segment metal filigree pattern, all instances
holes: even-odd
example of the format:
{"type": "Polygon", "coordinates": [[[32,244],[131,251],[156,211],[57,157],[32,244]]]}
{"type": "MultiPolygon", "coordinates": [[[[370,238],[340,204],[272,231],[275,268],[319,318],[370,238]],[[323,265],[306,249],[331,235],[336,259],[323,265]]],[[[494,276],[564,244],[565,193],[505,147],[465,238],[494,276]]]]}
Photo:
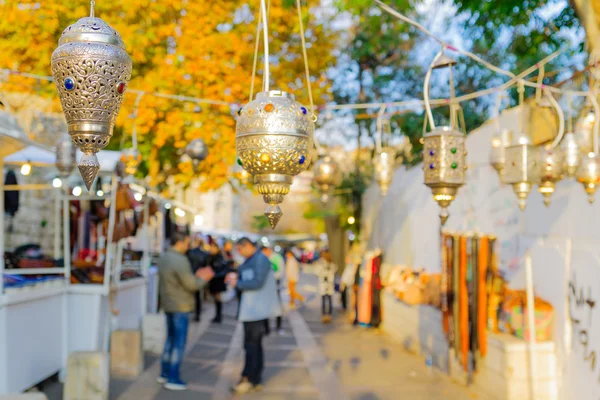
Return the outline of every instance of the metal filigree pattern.
{"type": "Polygon", "coordinates": [[[245,170],[254,175],[263,174],[275,174],[296,175],[305,170],[310,162],[310,149],[312,142],[309,137],[285,136],[269,135],[271,136],[246,136],[237,139],[237,148],[238,156],[245,170]],[[304,157],[304,163],[300,163],[301,157],[304,157]]]}
{"type": "Polygon", "coordinates": [[[522,145],[514,145],[506,148],[505,155],[506,162],[505,163],[504,182],[508,184],[513,184],[521,182],[537,182],[539,179],[539,152],[531,145],[524,144],[522,145]]]}
{"type": "Polygon", "coordinates": [[[465,183],[466,177],[465,136],[460,132],[447,127],[443,127],[427,134],[424,139],[424,162],[425,184],[430,187],[444,186],[459,187],[465,183]]]}

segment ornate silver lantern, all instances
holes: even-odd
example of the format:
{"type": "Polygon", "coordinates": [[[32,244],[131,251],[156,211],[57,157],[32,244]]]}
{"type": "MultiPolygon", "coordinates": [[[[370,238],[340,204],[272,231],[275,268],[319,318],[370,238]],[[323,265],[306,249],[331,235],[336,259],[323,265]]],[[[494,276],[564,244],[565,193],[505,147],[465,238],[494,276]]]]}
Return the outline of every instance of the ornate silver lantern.
{"type": "Polygon", "coordinates": [[[504,183],[511,185],[518,198],[519,204],[519,208],[524,212],[527,202],[527,198],[533,187],[534,183],[538,181],[539,177],[539,169],[538,165],[540,153],[530,143],[529,139],[525,135],[521,135],[516,144],[514,144],[506,148],[506,160],[504,172],[504,183]]]}
{"type": "Polygon", "coordinates": [[[318,189],[321,194],[321,201],[325,203],[328,201],[334,188],[339,184],[340,176],[340,171],[338,163],[329,155],[322,154],[314,164],[314,176],[313,180],[318,189]]]}
{"type": "Polygon", "coordinates": [[[443,226],[449,216],[447,208],[454,199],[459,188],[464,185],[466,178],[466,165],[465,134],[456,128],[456,116],[458,112],[458,106],[452,102],[453,94],[453,87],[451,87],[451,97],[450,102],[452,121],[452,126],[436,127],[429,102],[429,83],[433,69],[448,67],[452,75],[452,66],[457,63],[441,51],[435,57],[426,74],[424,86],[424,98],[427,117],[432,130],[424,134],[424,175],[425,185],[431,188],[434,198],[441,208],[440,217],[443,226]]]}
{"type": "Polygon", "coordinates": [[[387,195],[393,176],[395,168],[395,149],[387,147],[381,150],[376,156],[374,161],[375,179],[379,186],[383,196],[387,195]]]}
{"type": "Polygon", "coordinates": [[[208,148],[204,140],[200,139],[194,139],[185,147],[184,153],[189,156],[192,161],[194,168],[197,168],[200,162],[205,160],[208,155],[208,148]]]}
{"type": "Polygon", "coordinates": [[[131,147],[133,148],[127,148],[122,150],[121,153],[120,160],[123,164],[125,173],[128,175],[134,175],[138,167],[142,160],[142,157],[137,148],[131,147]]]}
{"type": "Polygon", "coordinates": [[[544,203],[547,208],[550,205],[551,197],[555,190],[556,183],[563,179],[563,157],[560,148],[542,147],[540,153],[540,182],[537,190],[544,196],[544,203]]]}
{"type": "Polygon", "coordinates": [[[237,153],[244,169],[254,176],[254,181],[258,191],[268,205],[265,214],[269,220],[271,227],[275,228],[282,214],[279,204],[283,202],[284,196],[289,193],[290,187],[294,176],[307,169],[309,164],[313,145],[312,137],[314,130],[313,117],[304,106],[294,100],[293,95],[282,91],[259,92],[255,99],[241,109],[236,127],[236,143],[237,153]]]}
{"type": "Polygon", "coordinates": [[[65,179],[70,176],[72,172],[75,167],[76,161],[76,148],[72,142],[69,136],[65,134],[59,140],[56,147],[56,166],[59,171],[61,178],[65,179]]]}
{"type": "Polygon", "coordinates": [[[118,32],[106,24],[102,19],[94,17],[94,10],[92,1],[91,15],[66,28],[59,40],[59,45],[52,55],[52,68],[54,80],[68,125],[68,131],[73,142],[84,153],[78,165],[86,187],[90,189],[100,168],[96,153],[107,145],[112,135],[115,121],[121,105],[126,87],[130,79],[132,67],[131,59],[124,49],[124,44],[118,32]]]}

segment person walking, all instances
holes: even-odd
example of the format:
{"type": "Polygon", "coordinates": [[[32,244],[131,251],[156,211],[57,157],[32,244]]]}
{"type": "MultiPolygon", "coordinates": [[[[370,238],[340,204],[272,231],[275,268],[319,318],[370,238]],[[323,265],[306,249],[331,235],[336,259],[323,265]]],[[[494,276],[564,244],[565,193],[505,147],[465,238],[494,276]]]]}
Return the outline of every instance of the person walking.
{"type": "Polygon", "coordinates": [[[291,249],[286,251],[286,263],[285,268],[286,276],[288,284],[290,300],[290,307],[291,309],[295,308],[295,301],[297,300],[302,303],[305,301],[304,297],[296,291],[296,286],[299,280],[299,272],[300,268],[299,263],[291,249]]]}
{"type": "Polygon", "coordinates": [[[273,270],[269,259],[247,238],[242,238],[236,243],[235,248],[240,255],[245,258],[245,262],[240,266],[237,273],[229,273],[225,282],[232,287],[237,287],[242,293],[239,320],[244,324],[244,337],[245,363],[240,382],[231,390],[237,394],[241,394],[261,390],[262,375],[264,368],[264,356],[262,343],[264,335],[265,320],[281,315],[281,307],[277,292],[277,286],[273,270]]]}
{"type": "MultiPolygon", "coordinates": [[[[268,258],[271,264],[272,268],[274,272],[274,276],[277,284],[277,294],[281,304],[281,288],[282,282],[283,272],[285,268],[285,262],[283,258],[279,253],[275,252],[272,248],[268,246],[264,246],[262,249],[263,254],[268,258]]],[[[282,328],[282,315],[276,317],[276,328],[279,334],[282,335],[286,333],[282,328]]],[[[270,320],[265,320],[265,334],[266,336],[270,335],[270,320]]]]}
{"type": "Polygon", "coordinates": [[[226,286],[224,281],[225,277],[230,270],[228,269],[226,261],[222,254],[217,242],[211,239],[209,253],[207,261],[207,265],[214,271],[215,275],[209,284],[209,291],[214,300],[216,312],[214,317],[211,323],[222,323],[222,302],[220,296],[222,292],[226,291],[226,286]]]}
{"type": "Polygon", "coordinates": [[[332,314],[333,308],[332,299],[335,292],[335,275],[338,268],[332,261],[332,256],[328,249],[323,249],[320,258],[317,262],[317,275],[319,279],[319,289],[322,299],[322,323],[330,323],[332,320],[332,314]]]}
{"type": "MultiPolygon", "coordinates": [[[[198,270],[207,266],[208,253],[203,250],[204,246],[204,242],[197,236],[193,238],[192,247],[186,254],[190,262],[193,271],[195,274],[198,270]]],[[[194,295],[195,299],[194,322],[199,322],[201,317],[202,303],[201,296],[202,298],[202,288],[201,290],[196,291],[194,295]]]]}
{"type": "Polygon", "coordinates": [[[189,248],[190,239],[189,235],[182,233],[174,233],[172,237],[172,247],[158,260],[159,282],[159,291],[163,309],[166,314],[167,330],[167,335],[161,362],[161,373],[156,382],[165,383],[165,388],[169,390],[186,390],[188,385],[180,379],[180,368],[185,350],[189,321],[189,314],[195,309],[194,294],[210,281],[214,274],[211,268],[199,268],[194,275],[188,259],[185,255],[189,248]]]}

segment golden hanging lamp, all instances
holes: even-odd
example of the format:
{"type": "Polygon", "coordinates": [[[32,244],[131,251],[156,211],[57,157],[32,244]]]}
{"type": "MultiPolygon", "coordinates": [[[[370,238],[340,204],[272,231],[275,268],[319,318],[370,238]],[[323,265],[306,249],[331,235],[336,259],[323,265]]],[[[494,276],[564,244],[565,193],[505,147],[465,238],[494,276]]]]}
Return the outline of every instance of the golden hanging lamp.
{"type": "Polygon", "coordinates": [[[321,200],[324,204],[329,200],[335,187],[338,185],[341,177],[340,168],[337,162],[330,156],[321,151],[318,159],[314,164],[313,170],[314,172],[314,176],[313,180],[321,195],[321,200]]]}
{"type": "Polygon", "coordinates": [[[458,109],[457,105],[453,103],[454,91],[452,73],[452,67],[456,62],[444,54],[443,49],[435,57],[426,74],[424,85],[424,99],[427,118],[431,127],[431,131],[425,133],[423,137],[424,151],[424,175],[425,185],[431,188],[434,198],[441,208],[440,217],[443,226],[449,217],[447,209],[454,199],[459,188],[464,185],[466,178],[466,165],[465,134],[457,128],[458,123],[457,119],[458,109]],[[436,127],[434,121],[429,99],[430,80],[433,69],[446,68],[450,68],[450,79],[451,97],[449,101],[451,112],[451,123],[447,126],[436,127]]]}
{"type": "Polygon", "coordinates": [[[96,153],[107,145],[113,133],[114,124],[122,102],[124,93],[131,76],[132,62],[124,47],[123,41],[119,33],[108,25],[101,19],[94,16],[94,1],[92,0],[90,17],[82,18],[64,30],[59,40],[59,45],[52,54],[52,67],[53,77],[67,122],[69,134],[73,142],[84,153],[78,165],[86,187],[90,190],[100,168],[96,153]]]}
{"type": "MultiPolygon", "coordinates": [[[[306,79],[311,103],[310,110],[294,100],[293,94],[269,89],[269,45],[267,16],[265,0],[261,0],[259,16],[259,21],[262,17],[264,41],[264,90],[239,111],[236,127],[236,145],[239,162],[246,171],[253,175],[257,190],[268,205],[265,214],[272,228],[275,228],[282,215],[280,205],[289,191],[294,177],[309,167],[312,151],[315,116],[312,105],[312,95],[310,91],[310,79],[306,79]]],[[[306,72],[308,77],[308,63],[306,57],[304,31],[299,0],[297,3],[306,72]]]]}
{"type": "Polygon", "coordinates": [[[392,181],[395,168],[395,149],[383,146],[384,134],[388,139],[391,135],[391,127],[389,119],[384,120],[384,114],[386,107],[384,106],[379,110],[377,121],[377,130],[376,153],[374,159],[374,169],[375,179],[380,188],[382,196],[386,196],[392,181]]]}
{"type": "Polygon", "coordinates": [[[505,148],[510,145],[512,138],[512,132],[507,129],[502,129],[500,123],[500,109],[504,99],[508,100],[507,93],[503,93],[498,96],[495,109],[496,123],[497,130],[491,142],[490,162],[492,166],[498,174],[501,180],[504,172],[505,160],[505,148]]]}
{"type": "Polygon", "coordinates": [[[588,200],[591,205],[594,201],[595,193],[600,183],[600,162],[598,148],[598,135],[600,131],[600,107],[597,100],[597,94],[594,87],[590,92],[588,96],[593,106],[594,112],[594,123],[591,138],[591,148],[594,150],[586,155],[583,159],[578,169],[576,176],[577,181],[583,185],[585,190],[588,195],[588,200]]]}

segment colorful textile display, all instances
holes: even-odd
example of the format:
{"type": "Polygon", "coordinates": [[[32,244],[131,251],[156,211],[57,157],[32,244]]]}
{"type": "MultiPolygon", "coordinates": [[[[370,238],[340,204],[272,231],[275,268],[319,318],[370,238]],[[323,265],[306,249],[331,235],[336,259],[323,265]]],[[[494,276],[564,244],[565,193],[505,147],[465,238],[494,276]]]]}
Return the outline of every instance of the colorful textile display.
{"type": "Polygon", "coordinates": [[[488,304],[491,291],[491,284],[489,274],[491,263],[495,256],[494,251],[494,238],[480,235],[442,234],[441,242],[442,246],[441,252],[442,270],[440,285],[441,298],[440,302],[443,319],[444,330],[453,351],[465,371],[476,371],[478,360],[487,354],[487,339],[486,334],[489,318],[489,309],[488,304]]]}
{"type": "Polygon", "coordinates": [[[380,296],[382,287],[379,273],[382,263],[382,254],[380,250],[366,253],[361,273],[358,303],[358,320],[360,324],[371,326],[378,326],[381,322],[381,301],[380,296]]]}
{"type": "MultiPolygon", "coordinates": [[[[512,290],[507,290],[505,299],[502,310],[504,330],[520,338],[529,339],[529,330],[526,323],[527,305],[526,292],[521,290],[514,291],[512,290]]],[[[547,341],[552,340],[552,336],[555,313],[553,307],[547,302],[538,297],[535,297],[535,317],[536,341],[547,341]]]]}

